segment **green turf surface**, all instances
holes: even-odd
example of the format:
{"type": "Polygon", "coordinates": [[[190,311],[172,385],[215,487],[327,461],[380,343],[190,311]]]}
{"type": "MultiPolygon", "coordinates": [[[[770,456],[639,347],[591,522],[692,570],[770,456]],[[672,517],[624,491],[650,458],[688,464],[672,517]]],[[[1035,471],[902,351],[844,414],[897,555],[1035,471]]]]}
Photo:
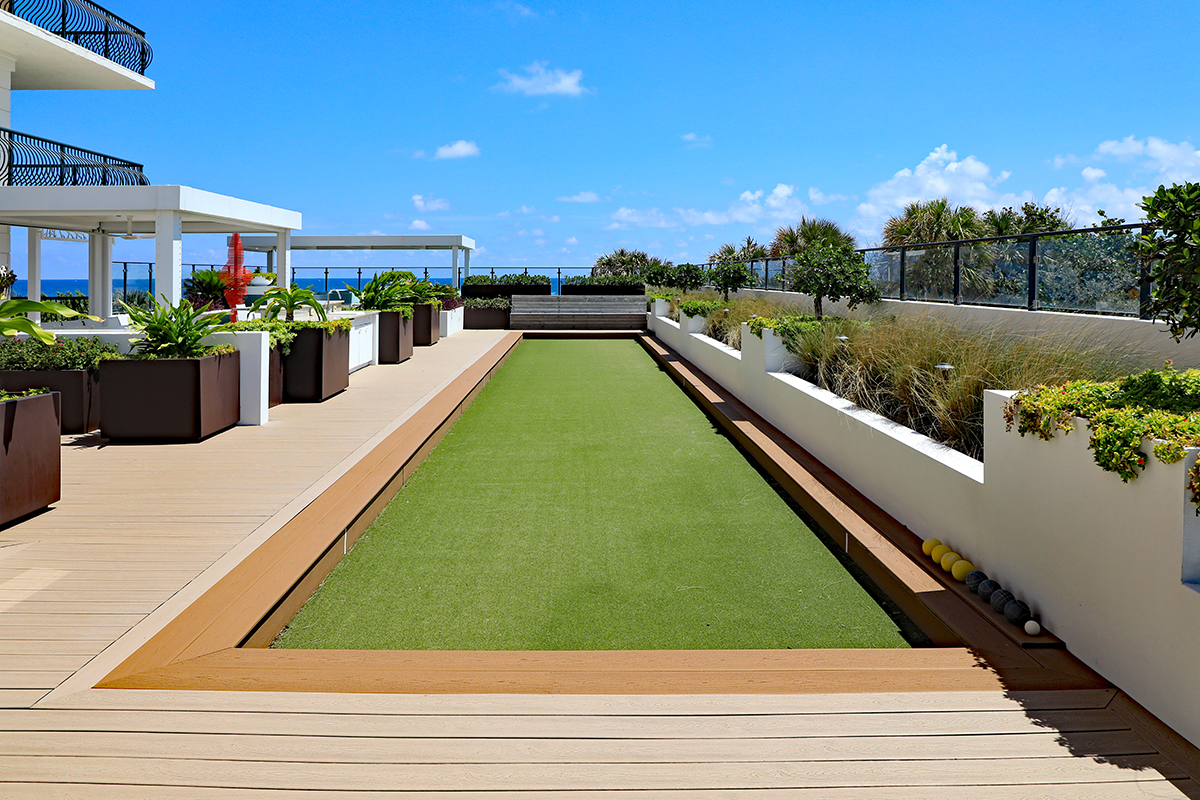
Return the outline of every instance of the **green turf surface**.
{"type": "Polygon", "coordinates": [[[739,451],[633,340],[525,340],[273,645],[294,648],[520,650],[816,648],[820,647],[907,647],[901,631],[739,451]]]}

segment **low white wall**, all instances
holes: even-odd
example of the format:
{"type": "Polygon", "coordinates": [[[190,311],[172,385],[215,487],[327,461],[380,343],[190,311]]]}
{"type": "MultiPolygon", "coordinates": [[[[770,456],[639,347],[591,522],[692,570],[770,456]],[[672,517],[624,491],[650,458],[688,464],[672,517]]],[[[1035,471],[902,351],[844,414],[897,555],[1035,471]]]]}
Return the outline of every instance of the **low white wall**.
{"type": "Polygon", "coordinates": [[[1200,745],[1200,685],[1193,668],[1200,658],[1200,522],[1184,491],[1186,469],[1197,459],[1195,451],[1177,465],[1163,465],[1152,458],[1145,472],[1128,485],[1096,466],[1088,449],[1087,426],[1049,441],[1006,431],[1002,411],[1007,394],[990,391],[985,398],[985,465],[781,371],[785,353],[781,340],[768,329],[761,340],[743,327],[740,355],[701,334],[687,332],[696,322],[682,317],[682,326],[658,314],[651,320],[652,332],[921,537],[939,537],[1027,602],[1074,654],[1132,696],[1191,741],[1200,745]]]}
{"type": "Polygon", "coordinates": [[[439,311],[440,338],[444,338],[460,332],[464,329],[464,308],[460,306],[456,309],[439,311]]]}
{"type": "Polygon", "coordinates": [[[350,348],[349,369],[351,373],[368,366],[378,364],[379,340],[379,313],[375,311],[364,311],[362,312],[351,312],[331,315],[331,318],[349,318],[353,321],[350,336],[350,348]]]}
{"type": "MultiPolygon", "coordinates": [[[[932,316],[972,329],[997,329],[1025,335],[1033,338],[1051,333],[1062,334],[1123,345],[1146,355],[1149,366],[1160,366],[1163,360],[1172,359],[1177,368],[1200,367],[1200,336],[1176,342],[1169,336],[1168,326],[1163,323],[1127,317],[1045,311],[1030,311],[1018,308],[1001,308],[885,299],[878,304],[859,306],[851,313],[844,302],[832,303],[825,300],[824,309],[827,314],[860,314],[866,316],[932,316]]],[[[805,294],[769,290],[741,290],[737,296],[766,297],[796,304],[811,313],[812,305],[811,297],[805,294]]]]}

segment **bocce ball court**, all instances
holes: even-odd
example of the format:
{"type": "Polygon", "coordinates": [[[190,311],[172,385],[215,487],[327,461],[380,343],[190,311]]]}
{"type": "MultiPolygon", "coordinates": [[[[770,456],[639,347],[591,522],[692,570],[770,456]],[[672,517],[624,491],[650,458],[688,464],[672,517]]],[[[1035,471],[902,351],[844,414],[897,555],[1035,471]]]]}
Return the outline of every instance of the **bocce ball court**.
{"type": "Polygon", "coordinates": [[[1051,634],[1031,638],[1009,625],[921,554],[919,540],[711,381],[649,336],[557,337],[512,333],[373,448],[372,452],[102,681],[104,687],[376,692],[755,693],[910,691],[928,681],[940,689],[1100,688],[1108,685],[1064,652],[1051,634]]]}

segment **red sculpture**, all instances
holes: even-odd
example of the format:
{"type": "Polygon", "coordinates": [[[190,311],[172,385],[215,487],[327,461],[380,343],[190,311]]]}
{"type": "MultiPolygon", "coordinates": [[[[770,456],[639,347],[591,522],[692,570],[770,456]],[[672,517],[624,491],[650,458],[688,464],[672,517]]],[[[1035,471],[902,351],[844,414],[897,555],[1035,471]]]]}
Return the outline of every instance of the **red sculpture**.
{"type": "Polygon", "coordinates": [[[233,323],[237,321],[236,307],[241,304],[246,295],[246,288],[252,279],[252,275],[244,269],[244,252],[239,233],[233,233],[229,246],[227,262],[220,273],[226,288],[224,295],[227,305],[231,309],[230,318],[233,323]]]}

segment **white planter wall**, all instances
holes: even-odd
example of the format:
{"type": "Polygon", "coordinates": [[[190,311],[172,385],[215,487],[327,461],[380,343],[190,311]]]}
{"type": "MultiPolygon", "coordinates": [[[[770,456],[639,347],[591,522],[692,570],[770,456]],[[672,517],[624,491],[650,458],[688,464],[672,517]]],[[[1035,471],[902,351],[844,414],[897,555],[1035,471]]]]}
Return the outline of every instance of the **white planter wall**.
{"type": "Polygon", "coordinates": [[[1031,605],[1049,629],[1065,641],[1072,652],[1194,743],[1200,744],[1200,606],[1200,522],[1184,491],[1185,471],[1198,457],[1194,451],[1180,464],[1162,465],[1150,453],[1148,468],[1128,486],[1093,463],[1084,422],[1074,433],[1047,441],[1006,431],[1002,413],[1007,393],[988,392],[985,398],[986,465],[780,371],[784,358],[782,342],[768,329],[760,341],[743,325],[741,354],[695,331],[698,322],[681,316],[682,325],[657,314],[651,322],[652,332],[921,537],[939,537],[1031,605]]]}
{"type": "Polygon", "coordinates": [[[439,311],[440,339],[453,335],[462,331],[464,323],[464,307],[460,307],[448,311],[444,310],[439,311]]]}

